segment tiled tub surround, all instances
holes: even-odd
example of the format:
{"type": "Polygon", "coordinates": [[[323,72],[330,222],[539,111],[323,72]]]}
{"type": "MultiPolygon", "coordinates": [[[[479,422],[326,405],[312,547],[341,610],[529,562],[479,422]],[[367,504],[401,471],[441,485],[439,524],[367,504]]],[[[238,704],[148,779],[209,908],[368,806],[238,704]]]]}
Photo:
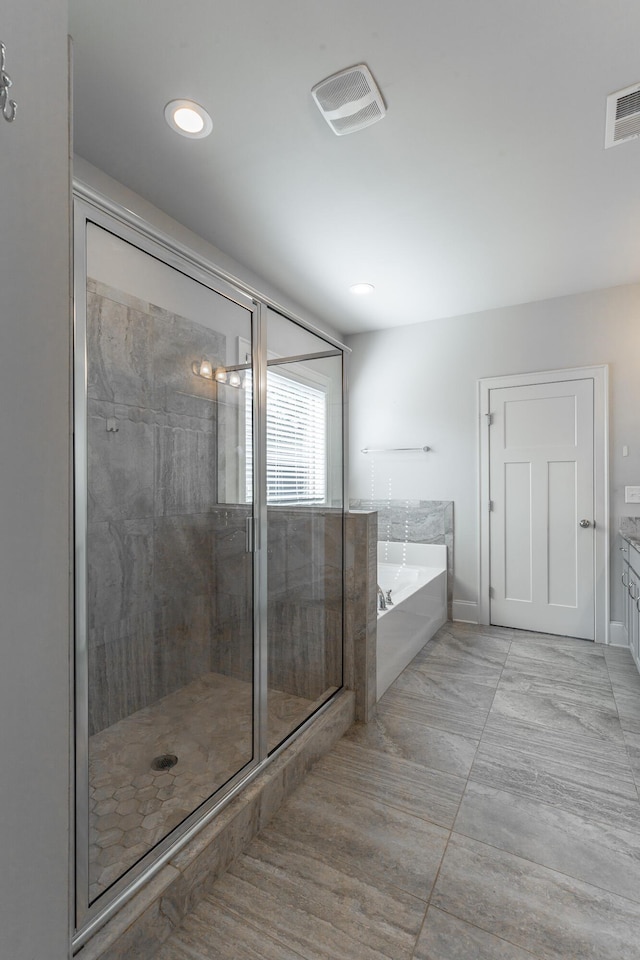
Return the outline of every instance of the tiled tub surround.
{"type": "Polygon", "coordinates": [[[211,889],[157,955],[157,960],[383,960],[637,960],[640,933],[640,680],[628,651],[578,640],[448,622],[382,697],[374,723],[354,726],[318,764],[269,824],[211,889]]]}
{"type": "Polygon", "coordinates": [[[350,510],[375,510],[378,514],[378,536],[380,541],[434,544],[441,544],[447,546],[447,564],[448,616],[452,617],[454,565],[454,501],[405,500],[395,499],[351,499],[350,510]]]}
{"type": "Polygon", "coordinates": [[[393,603],[384,610],[378,608],[376,654],[376,687],[378,699],[447,620],[447,549],[444,545],[424,544],[403,544],[395,542],[378,543],[378,583],[385,595],[389,592],[393,603]]]}

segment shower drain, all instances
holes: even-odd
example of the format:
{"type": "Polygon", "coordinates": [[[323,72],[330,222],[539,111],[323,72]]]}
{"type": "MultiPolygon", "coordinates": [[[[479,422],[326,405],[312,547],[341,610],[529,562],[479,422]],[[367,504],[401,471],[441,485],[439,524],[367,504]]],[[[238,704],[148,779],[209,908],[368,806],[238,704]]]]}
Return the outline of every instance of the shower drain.
{"type": "Polygon", "coordinates": [[[151,764],[151,769],[155,771],[162,771],[169,770],[177,764],[178,760],[177,756],[169,754],[165,754],[154,758],[151,764]]]}

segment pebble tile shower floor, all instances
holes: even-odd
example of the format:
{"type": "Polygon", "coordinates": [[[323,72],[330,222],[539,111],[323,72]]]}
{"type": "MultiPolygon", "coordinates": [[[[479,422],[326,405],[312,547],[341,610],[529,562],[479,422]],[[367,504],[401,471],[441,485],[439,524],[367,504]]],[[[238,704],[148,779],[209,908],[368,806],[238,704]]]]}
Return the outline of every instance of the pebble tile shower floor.
{"type": "Polygon", "coordinates": [[[157,960],[512,960],[638,960],[640,948],[640,679],[628,651],[575,640],[505,629],[447,623],[380,700],[378,718],[368,726],[356,725],[320,762],[274,818],[158,952],[157,960]]]}
{"type": "MultiPolygon", "coordinates": [[[[90,896],[93,900],[139,859],[252,758],[252,685],[218,673],[209,673],[156,703],[133,714],[92,737],[90,743],[89,783],[90,863],[90,896]],[[167,769],[153,770],[153,759],[163,755],[177,755],[177,763],[167,769]]],[[[269,749],[273,749],[287,734],[311,714],[320,704],[275,690],[268,690],[269,749]]]]}

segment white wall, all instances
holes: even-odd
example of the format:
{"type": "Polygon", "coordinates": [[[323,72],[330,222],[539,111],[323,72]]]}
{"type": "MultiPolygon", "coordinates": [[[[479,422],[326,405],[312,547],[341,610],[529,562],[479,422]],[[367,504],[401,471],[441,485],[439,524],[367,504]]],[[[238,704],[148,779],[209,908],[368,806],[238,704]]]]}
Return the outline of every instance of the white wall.
{"type": "Polygon", "coordinates": [[[69,563],[69,350],[70,338],[68,202],[69,190],[67,19],[66,0],[3,0],[0,28],[19,112],[13,125],[0,118],[1,185],[0,194],[0,537],[0,848],[0,957],[9,960],[62,960],[69,955],[69,563]]]}
{"type": "Polygon", "coordinates": [[[336,329],[310,315],[297,303],[277,289],[273,285],[198,236],[132,191],[81,157],[75,155],[73,166],[74,177],[101,193],[108,198],[124,207],[206,259],[211,263],[272,300],[285,309],[298,316],[321,331],[341,340],[341,336],[336,329]]]}
{"type": "MultiPolygon", "coordinates": [[[[626,286],[350,337],[347,342],[353,349],[350,380],[350,497],[391,497],[395,499],[452,499],[455,503],[455,568],[454,600],[478,602],[478,469],[477,382],[479,378],[595,364],[610,364],[610,471],[612,544],[620,515],[640,515],[640,508],[624,504],[624,484],[640,484],[640,285],[626,286]],[[429,454],[362,455],[362,447],[409,446],[425,444],[434,448],[429,454]],[[629,446],[629,457],[622,458],[622,445],[629,446]]],[[[612,619],[621,619],[618,550],[612,550],[613,589],[612,619]]]]}

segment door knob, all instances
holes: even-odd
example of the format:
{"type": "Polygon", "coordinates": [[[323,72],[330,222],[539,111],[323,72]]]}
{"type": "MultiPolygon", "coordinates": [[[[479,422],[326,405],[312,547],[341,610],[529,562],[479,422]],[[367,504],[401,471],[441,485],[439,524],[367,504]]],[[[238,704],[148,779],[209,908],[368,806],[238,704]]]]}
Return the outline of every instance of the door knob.
{"type": "Polygon", "coordinates": [[[591,525],[589,520],[587,519],[583,519],[579,522],[579,526],[582,528],[587,528],[591,525]]]}

